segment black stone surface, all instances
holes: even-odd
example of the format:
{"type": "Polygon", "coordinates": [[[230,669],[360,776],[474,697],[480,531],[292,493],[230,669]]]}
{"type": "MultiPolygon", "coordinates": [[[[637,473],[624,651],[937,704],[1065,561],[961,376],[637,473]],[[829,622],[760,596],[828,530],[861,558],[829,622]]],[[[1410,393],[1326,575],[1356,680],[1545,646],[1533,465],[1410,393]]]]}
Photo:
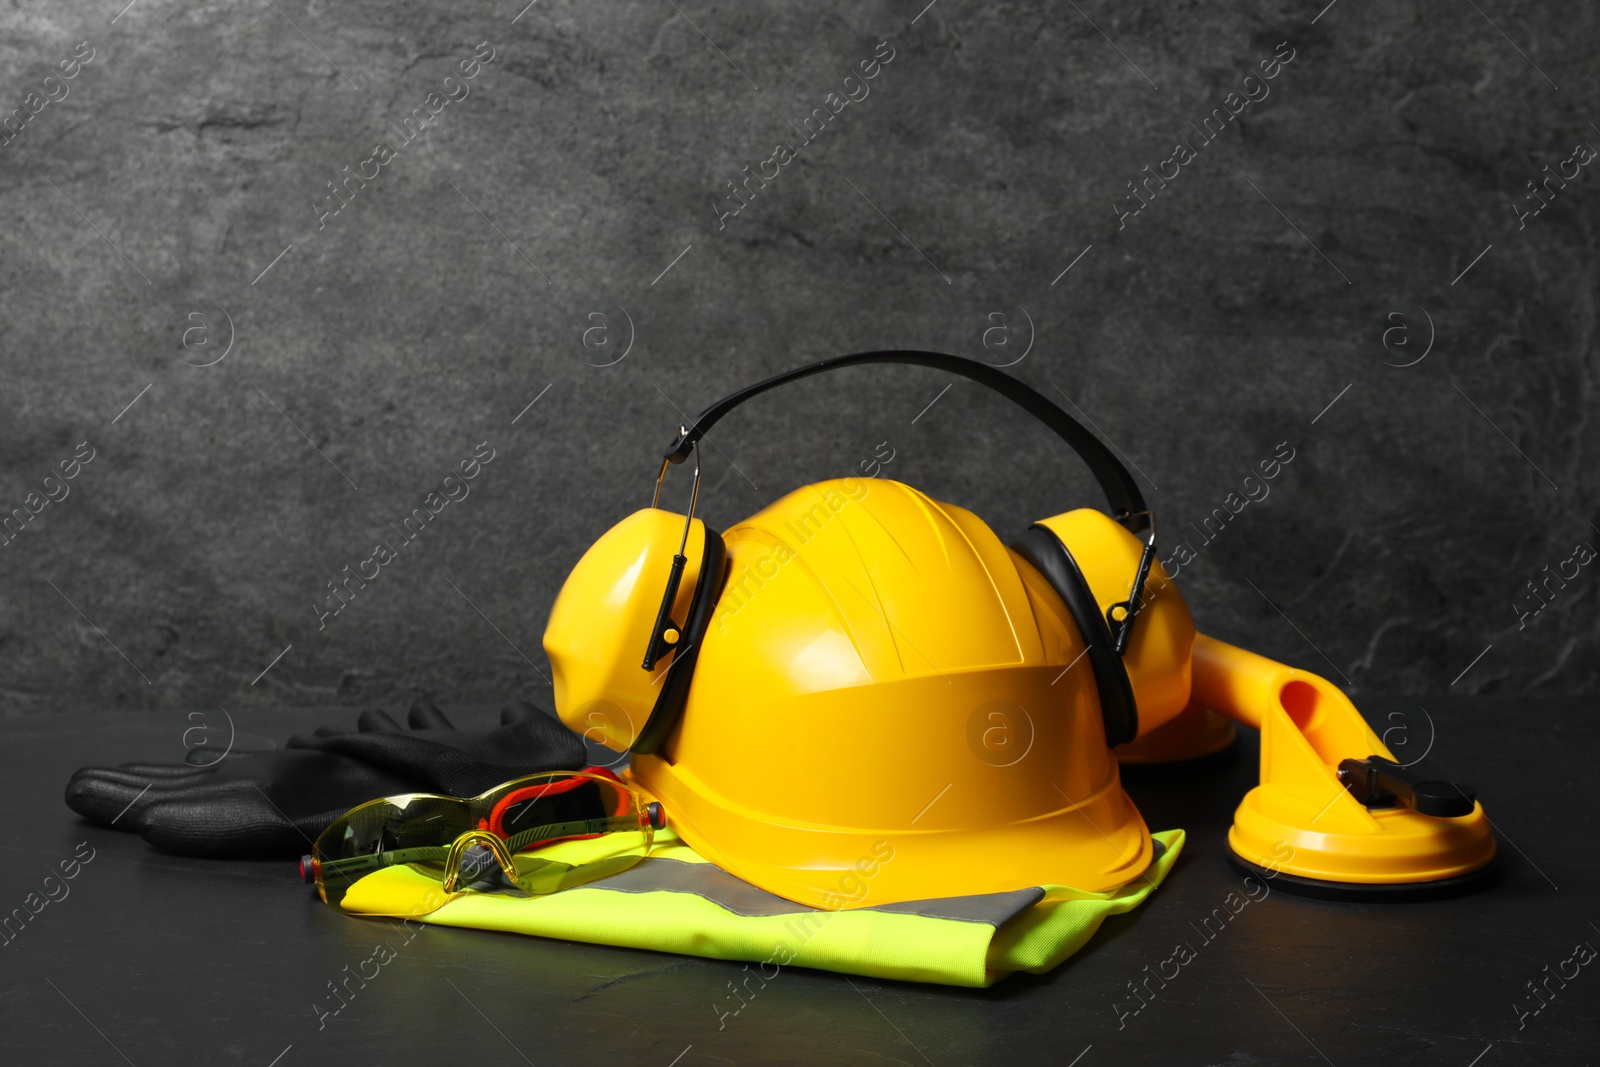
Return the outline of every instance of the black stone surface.
{"type": "MultiPolygon", "coordinates": [[[[0,830],[0,908],[18,906],[83,841],[94,851],[61,900],[49,904],[0,950],[0,1023],[9,1064],[404,1064],[473,1063],[782,1064],[1228,1064],[1593,1064],[1600,1044],[1600,977],[1585,965],[1541,1007],[1527,987],[1564,968],[1578,944],[1600,945],[1594,905],[1596,810],[1592,788],[1597,729],[1589,701],[1474,698],[1436,700],[1426,731],[1411,701],[1378,700],[1363,711],[1389,738],[1400,758],[1475,783],[1499,834],[1506,865],[1500,882],[1480,894],[1422,904],[1332,903],[1270,891],[1207,937],[1200,924],[1245,884],[1224,858],[1231,811],[1254,780],[1256,745],[1247,735],[1237,759],[1188,772],[1139,773],[1128,786],[1152,828],[1184,827],[1189,844],[1166,883],[1136,912],[1109,920],[1086,949],[1046,976],[1017,975],[981,992],[786,968],[733,1016],[728,983],[743,977],[739,964],[487,932],[429,928],[414,936],[333,913],[301,885],[293,864],[205,862],[157,854],[132,836],[79,823],[57,799],[69,772],[80,764],[182,758],[184,731],[203,721],[178,712],[62,716],[0,722],[0,800],[10,814],[0,830]],[[335,1017],[326,984],[370,958],[379,943],[397,954],[335,1017]],[[1195,957],[1141,1009],[1128,989],[1184,942],[1195,957]]],[[[351,717],[347,712],[254,710],[236,716],[240,747],[351,717]]],[[[492,714],[449,709],[466,726],[492,714]]]]}

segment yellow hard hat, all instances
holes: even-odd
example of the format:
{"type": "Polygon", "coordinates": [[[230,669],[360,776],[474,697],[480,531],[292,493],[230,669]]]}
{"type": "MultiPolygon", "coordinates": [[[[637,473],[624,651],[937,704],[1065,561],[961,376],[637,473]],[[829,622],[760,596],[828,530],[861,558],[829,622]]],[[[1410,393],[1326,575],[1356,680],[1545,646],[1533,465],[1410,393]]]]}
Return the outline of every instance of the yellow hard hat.
{"type": "Polygon", "coordinates": [[[660,470],[691,455],[700,436],[736,404],[778,384],[835,367],[874,362],[914,363],[957,373],[994,388],[1042,419],[1084,457],[1111,499],[1113,515],[1080,508],[1039,522],[1009,547],[974,514],[891,480],[845,478],[800,488],[719,536],[692,517],[647,508],[620,522],[583,556],[559,594],[543,643],[554,669],[557,711],[571,727],[633,752],[631,778],[661,801],[678,834],[704,856],[763,889],[813,907],[834,908],[1013,890],[1050,883],[1103,892],[1139,876],[1152,859],[1151,835],[1123,790],[1108,746],[1142,735],[1174,718],[1187,705],[1193,624],[1184,601],[1156,562],[1152,522],[1132,477],[1103,445],[1046,398],[992,367],[934,353],[890,352],[841,357],[769,379],[717,403],[681,432],[660,470]]]}

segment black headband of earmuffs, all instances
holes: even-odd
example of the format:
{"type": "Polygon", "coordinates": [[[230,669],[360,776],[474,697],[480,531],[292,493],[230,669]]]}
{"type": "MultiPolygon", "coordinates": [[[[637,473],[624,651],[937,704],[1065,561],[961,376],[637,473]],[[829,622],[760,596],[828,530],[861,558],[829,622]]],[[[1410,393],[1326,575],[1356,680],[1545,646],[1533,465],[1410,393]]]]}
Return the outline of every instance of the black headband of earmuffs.
{"type": "MultiPolygon", "coordinates": [[[[1109,500],[1111,517],[1136,534],[1151,530],[1128,600],[1113,606],[1103,615],[1072,554],[1053,532],[1036,524],[1013,546],[1055,588],[1083,636],[1105,723],[1108,744],[1117,745],[1133,739],[1137,729],[1137,713],[1131,683],[1122,660],[1142,599],[1140,594],[1155,552],[1154,521],[1131,474],[1101,441],[1045,396],[996,368],[961,357],[915,350],[885,350],[835,357],[767,378],[716,401],[681,431],[663,457],[663,465],[683,463],[712,426],[738,405],[779,385],[832,370],[868,364],[899,364],[923,366],[968,378],[1008,398],[1045,424],[1083,459],[1109,500]]],[[[720,536],[707,526],[702,564],[687,619],[680,631],[669,615],[683,565],[680,549],[645,659],[646,669],[669,650],[661,635],[669,628],[681,649],[666,670],[662,691],[630,751],[649,754],[659,751],[683,712],[694,664],[724,578],[725,553],[720,536]]]]}
{"type": "Polygon", "coordinates": [[[729,395],[708,407],[678,436],[663,457],[668,463],[681,464],[690,454],[696,443],[725,415],[748,400],[778,386],[832,370],[871,364],[899,364],[923,366],[968,378],[1004,396],[1035,416],[1071,447],[1084,461],[1108,498],[1111,516],[1137,534],[1149,527],[1149,516],[1139,487],[1123,464],[1101,441],[1049,399],[996,367],[945,354],[912,350],[885,350],[835,357],[772,376],[729,395]]]}

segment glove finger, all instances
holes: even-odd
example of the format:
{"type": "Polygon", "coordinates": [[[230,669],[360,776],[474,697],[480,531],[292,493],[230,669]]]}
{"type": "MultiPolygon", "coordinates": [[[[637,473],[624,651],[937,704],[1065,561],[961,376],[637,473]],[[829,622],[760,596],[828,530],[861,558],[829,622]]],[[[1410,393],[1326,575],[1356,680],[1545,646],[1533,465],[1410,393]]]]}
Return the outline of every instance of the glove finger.
{"type": "Polygon", "coordinates": [[[326,813],[290,820],[256,790],[234,790],[222,795],[188,800],[164,800],[149,807],[137,829],[144,841],[159,849],[183,855],[228,859],[292,859],[310,852],[313,841],[340,813],[326,813]]]}
{"type": "Polygon", "coordinates": [[[192,769],[203,771],[216,767],[231,757],[235,761],[247,756],[263,752],[270,752],[274,749],[237,749],[228,750],[208,746],[191,748],[185,753],[185,764],[192,769]]]}
{"type": "Polygon", "coordinates": [[[517,725],[527,720],[530,715],[542,714],[536,707],[524,701],[509,701],[501,710],[500,721],[502,726],[510,726],[517,725]]]}
{"type": "Polygon", "coordinates": [[[309,733],[293,734],[283,746],[287,749],[293,749],[316,748],[321,747],[318,742],[324,739],[342,736],[353,732],[343,728],[330,726],[319,726],[309,733]]]}
{"type": "Polygon", "coordinates": [[[346,730],[330,726],[318,726],[312,732],[292,735],[284,744],[284,748],[288,750],[311,748],[317,748],[320,740],[337,736],[350,732],[346,730]]]}
{"type": "Polygon", "coordinates": [[[160,796],[166,794],[166,789],[156,789],[156,783],[133,773],[107,768],[84,768],[73,775],[65,789],[65,802],[70,809],[87,819],[100,825],[126,830],[135,829],[142,810],[160,796]]]}
{"type": "Polygon", "coordinates": [[[133,762],[121,764],[118,769],[139,775],[147,779],[174,779],[191,778],[204,774],[207,769],[207,764],[174,764],[133,762]]]}
{"type": "Polygon", "coordinates": [[[414,729],[440,729],[451,730],[455,729],[454,725],[428,696],[419,696],[410,706],[408,718],[409,725],[414,729]]]}
{"type": "Polygon", "coordinates": [[[386,711],[376,708],[370,708],[362,711],[358,718],[358,728],[361,733],[378,732],[402,732],[402,727],[386,711]]]}
{"type": "Polygon", "coordinates": [[[203,768],[193,768],[194,774],[178,776],[152,776],[125,768],[82,768],[73,775],[71,782],[91,782],[132,790],[136,792],[146,789],[164,790],[183,787],[208,778],[203,768]]]}

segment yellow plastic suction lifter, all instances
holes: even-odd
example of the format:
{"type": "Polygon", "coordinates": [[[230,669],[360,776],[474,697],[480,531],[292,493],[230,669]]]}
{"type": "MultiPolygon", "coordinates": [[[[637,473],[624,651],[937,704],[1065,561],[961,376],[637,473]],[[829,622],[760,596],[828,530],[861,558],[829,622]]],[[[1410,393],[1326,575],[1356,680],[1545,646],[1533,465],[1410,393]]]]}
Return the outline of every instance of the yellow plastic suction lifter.
{"type": "Polygon", "coordinates": [[[1342,760],[1377,757],[1394,762],[1394,756],[1368,726],[1348,697],[1328,680],[1198,633],[1193,648],[1192,702],[1261,732],[1260,782],[1241,802],[1228,838],[1233,853],[1244,865],[1335,886],[1378,888],[1444,884],[1486,870],[1496,856],[1496,842],[1483,808],[1474,798],[1470,812],[1456,817],[1427,816],[1404,804],[1368,809],[1341,780],[1337,770],[1342,760]]]}

